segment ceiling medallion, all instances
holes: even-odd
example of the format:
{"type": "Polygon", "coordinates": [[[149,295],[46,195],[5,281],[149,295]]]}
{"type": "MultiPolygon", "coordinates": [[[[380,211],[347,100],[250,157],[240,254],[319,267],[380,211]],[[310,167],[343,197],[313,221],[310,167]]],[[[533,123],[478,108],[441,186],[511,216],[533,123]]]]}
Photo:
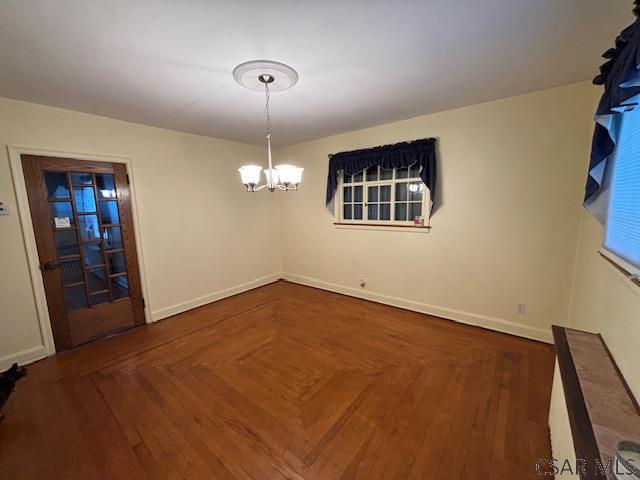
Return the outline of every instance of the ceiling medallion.
{"type": "Polygon", "coordinates": [[[303,169],[292,165],[278,165],[274,168],[272,164],[271,139],[271,127],[269,105],[271,92],[281,92],[292,88],[298,81],[297,72],[292,68],[282,63],[263,60],[242,63],[233,70],[233,77],[241,85],[252,90],[265,92],[266,138],[267,145],[268,167],[264,171],[260,165],[243,165],[239,170],[242,182],[249,192],[256,192],[266,188],[272,192],[277,189],[285,191],[296,190],[301,181],[303,169]],[[266,178],[266,183],[259,186],[261,170],[266,178]]]}

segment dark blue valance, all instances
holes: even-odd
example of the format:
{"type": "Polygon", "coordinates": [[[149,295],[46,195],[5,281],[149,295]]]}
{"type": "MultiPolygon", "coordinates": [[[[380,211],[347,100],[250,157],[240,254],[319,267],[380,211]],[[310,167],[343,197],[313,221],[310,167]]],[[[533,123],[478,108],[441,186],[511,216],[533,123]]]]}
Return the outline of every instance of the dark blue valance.
{"type": "MultiPolygon", "coordinates": [[[[593,137],[588,177],[585,190],[585,205],[589,208],[590,204],[594,204],[602,189],[607,173],[607,159],[613,152],[615,148],[614,116],[635,107],[636,96],[640,95],[640,19],[636,18],[635,22],[623,30],[615,41],[615,47],[609,49],[602,55],[608,61],[600,67],[600,74],[594,78],[593,83],[597,85],[604,85],[605,89],[599,104],[595,118],[596,124],[593,137]]],[[[635,0],[634,14],[638,17],[640,10],[640,0],[635,0]]]]}
{"type": "Polygon", "coordinates": [[[348,175],[354,175],[372,166],[380,166],[386,169],[406,167],[416,164],[421,165],[420,177],[430,191],[431,205],[431,212],[435,211],[436,171],[436,138],[424,139],[346,152],[337,153],[329,156],[329,164],[326,195],[326,205],[330,204],[333,198],[338,185],[338,176],[341,169],[348,175]]]}

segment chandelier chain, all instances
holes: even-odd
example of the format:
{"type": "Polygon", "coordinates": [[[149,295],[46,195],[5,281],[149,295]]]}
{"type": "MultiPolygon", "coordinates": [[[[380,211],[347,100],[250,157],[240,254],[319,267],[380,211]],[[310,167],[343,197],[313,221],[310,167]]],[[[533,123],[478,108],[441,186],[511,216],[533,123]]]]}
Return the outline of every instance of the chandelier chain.
{"type": "Polygon", "coordinates": [[[269,140],[270,138],[271,133],[270,114],[269,105],[270,99],[270,95],[269,84],[265,82],[265,88],[266,98],[265,109],[264,109],[266,116],[266,136],[269,140]]]}

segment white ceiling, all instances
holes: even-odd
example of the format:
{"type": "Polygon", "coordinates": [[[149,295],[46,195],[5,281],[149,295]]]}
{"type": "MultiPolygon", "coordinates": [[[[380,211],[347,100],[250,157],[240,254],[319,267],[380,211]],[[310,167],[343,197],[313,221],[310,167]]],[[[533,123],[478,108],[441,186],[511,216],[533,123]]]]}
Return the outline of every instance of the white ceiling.
{"type": "Polygon", "coordinates": [[[633,21],[631,0],[285,0],[1,0],[0,5],[0,96],[67,108],[125,120],[256,144],[263,144],[263,94],[240,88],[230,74],[235,65],[251,59],[271,59],[289,64],[297,70],[301,78],[293,90],[272,95],[273,141],[279,146],[485,101],[592,78],[601,62],[599,55],[613,44],[616,33],[633,21]]]}

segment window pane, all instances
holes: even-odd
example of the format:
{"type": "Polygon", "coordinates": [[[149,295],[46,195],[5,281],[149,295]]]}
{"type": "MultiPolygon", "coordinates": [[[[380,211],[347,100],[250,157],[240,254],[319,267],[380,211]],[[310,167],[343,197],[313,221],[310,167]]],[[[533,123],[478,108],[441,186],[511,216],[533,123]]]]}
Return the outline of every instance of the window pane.
{"type": "Polygon", "coordinates": [[[409,210],[409,214],[408,219],[410,220],[414,220],[416,216],[417,217],[423,216],[422,215],[422,204],[420,203],[410,203],[409,210]]]}
{"type": "Polygon", "coordinates": [[[109,274],[115,274],[122,273],[126,272],[125,256],[123,252],[117,252],[119,253],[110,254],[108,257],[109,274]]]}
{"type": "Polygon", "coordinates": [[[367,181],[377,181],[378,179],[378,168],[379,167],[375,166],[373,167],[369,167],[366,171],[366,177],[367,181]]]}
{"type": "Polygon", "coordinates": [[[111,174],[96,174],[96,185],[98,197],[102,199],[116,198],[116,194],[114,176],[111,174]]]}
{"type": "Polygon", "coordinates": [[[344,197],[344,201],[345,203],[352,202],[352,188],[354,187],[344,187],[343,189],[344,197]]]}
{"type": "Polygon", "coordinates": [[[71,180],[72,184],[83,185],[91,185],[92,183],[92,175],[89,173],[82,173],[74,172],[76,173],[71,173],[71,180]]]}
{"type": "Polygon", "coordinates": [[[378,202],[378,186],[374,186],[372,187],[368,187],[368,202],[378,202]]]}
{"type": "Polygon", "coordinates": [[[380,204],[379,209],[379,220],[391,220],[390,216],[391,210],[390,204],[386,203],[387,204],[380,204]]]}
{"type": "Polygon", "coordinates": [[[346,204],[344,205],[343,218],[346,220],[351,220],[352,218],[352,205],[350,204],[346,204]]]}
{"type": "Polygon", "coordinates": [[[92,187],[74,187],[74,198],[77,212],[81,213],[85,212],[90,213],[96,212],[96,204],[95,200],[94,191],[92,187]]]}
{"type": "Polygon", "coordinates": [[[102,224],[119,224],[118,206],[116,201],[105,201],[100,203],[100,209],[102,224]]]}
{"type": "Polygon", "coordinates": [[[412,165],[409,170],[409,174],[410,178],[415,178],[419,177],[420,169],[421,171],[421,167],[420,165],[416,163],[417,164],[412,165]]]}
{"type": "Polygon", "coordinates": [[[44,172],[47,189],[49,199],[50,198],[70,198],[70,194],[67,182],[67,178],[65,172],[44,172]]]}
{"type": "Polygon", "coordinates": [[[108,289],[108,284],[106,272],[105,268],[99,268],[95,269],[87,270],[87,279],[90,293],[108,289]]]}
{"type": "Polygon", "coordinates": [[[353,181],[353,176],[345,174],[343,174],[343,183],[352,183],[353,181]]]}
{"type": "Polygon", "coordinates": [[[396,203],[395,206],[395,211],[394,220],[399,221],[406,221],[407,219],[407,204],[405,203],[396,203]]]}
{"type": "Polygon", "coordinates": [[[356,182],[362,182],[363,180],[363,172],[359,172],[353,176],[353,181],[356,182]]]}
{"type": "Polygon", "coordinates": [[[73,227],[75,224],[74,220],[72,207],[71,202],[51,202],[50,207],[53,219],[53,226],[57,228],[65,228],[69,226],[73,227]],[[55,225],[59,225],[58,227],[55,225]]]}
{"type": "Polygon", "coordinates": [[[368,220],[377,220],[378,218],[378,205],[376,204],[369,204],[368,207],[368,220]]]}
{"type": "Polygon", "coordinates": [[[393,178],[393,169],[388,169],[380,168],[380,180],[389,180],[393,178]]]}
{"type": "Polygon", "coordinates": [[[398,179],[403,178],[407,178],[408,174],[408,168],[406,167],[402,167],[404,168],[399,168],[395,169],[395,174],[397,175],[394,177],[398,179]]]}
{"type": "Polygon", "coordinates": [[[363,187],[361,186],[355,186],[354,189],[354,202],[362,202],[363,200],[363,187]]]}
{"type": "Polygon", "coordinates": [[[407,198],[408,192],[407,183],[397,183],[396,185],[395,196],[395,200],[398,201],[407,201],[408,196],[407,198]]]}
{"type": "Polygon", "coordinates": [[[100,235],[98,224],[98,219],[97,215],[79,215],[79,226],[80,236],[82,240],[86,240],[99,239],[100,235]]]}
{"type": "Polygon", "coordinates": [[[420,182],[409,183],[409,200],[412,201],[421,201],[422,199],[422,193],[424,189],[424,184],[420,182]]]}
{"type": "Polygon", "coordinates": [[[102,236],[106,250],[110,250],[119,249],[123,248],[123,246],[120,227],[103,227],[102,232],[102,236]]]}
{"type": "Polygon", "coordinates": [[[81,308],[87,308],[87,302],[85,289],[83,285],[73,287],[65,288],[64,293],[65,303],[69,311],[75,310],[81,308]]]}
{"type": "Polygon", "coordinates": [[[79,259],[74,259],[72,260],[65,260],[60,262],[60,270],[62,273],[63,285],[78,283],[84,281],[82,268],[81,263],[79,259]]]}
{"type": "Polygon", "coordinates": [[[617,147],[614,153],[613,171],[611,181],[611,189],[604,240],[604,247],[635,267],[640,268],[640,142],[638,141],[640,132],[640,109],[636,108],[618,116],[618,130],[617,147]]]}
{"type": "Polygon", "coordinates": [[[353,214],[354,220],[362,220],[363,218],[363,205],[361,204],[354,204],[353,209],[353,214]]]}
{"type": "Polygon", "coordinates": [[[98,243],[93,243],[89,244],[84,244],[83,250],[83,254],[84,264],[88,266],[97,265],[103,264],[104,262],[101,251],[100,244],[98,243]]]}
{"type": "Polygon", "coordinates": [[[78,245],[75,231],[71,230],[72,231],[60,231],[54,232],[54,237],[57,250],[57,255],[60,257],[64,256],[77,255],[79,254],[79,249],[78,245]]]}
{"type": "Polygon", "coordinates": [[[128,285],[128,280],[127,276],[119,276],[112,279],[112,288],[113,296],[114,300],[122,298],[125,298],[129,296],[128,285]]]}
{"type": "Polygon", "coordinates": [[[390,202],[391,200],[391,185],[384,185],[380,186],[380,196],[379,201],[384,202],[390,202]]]}

